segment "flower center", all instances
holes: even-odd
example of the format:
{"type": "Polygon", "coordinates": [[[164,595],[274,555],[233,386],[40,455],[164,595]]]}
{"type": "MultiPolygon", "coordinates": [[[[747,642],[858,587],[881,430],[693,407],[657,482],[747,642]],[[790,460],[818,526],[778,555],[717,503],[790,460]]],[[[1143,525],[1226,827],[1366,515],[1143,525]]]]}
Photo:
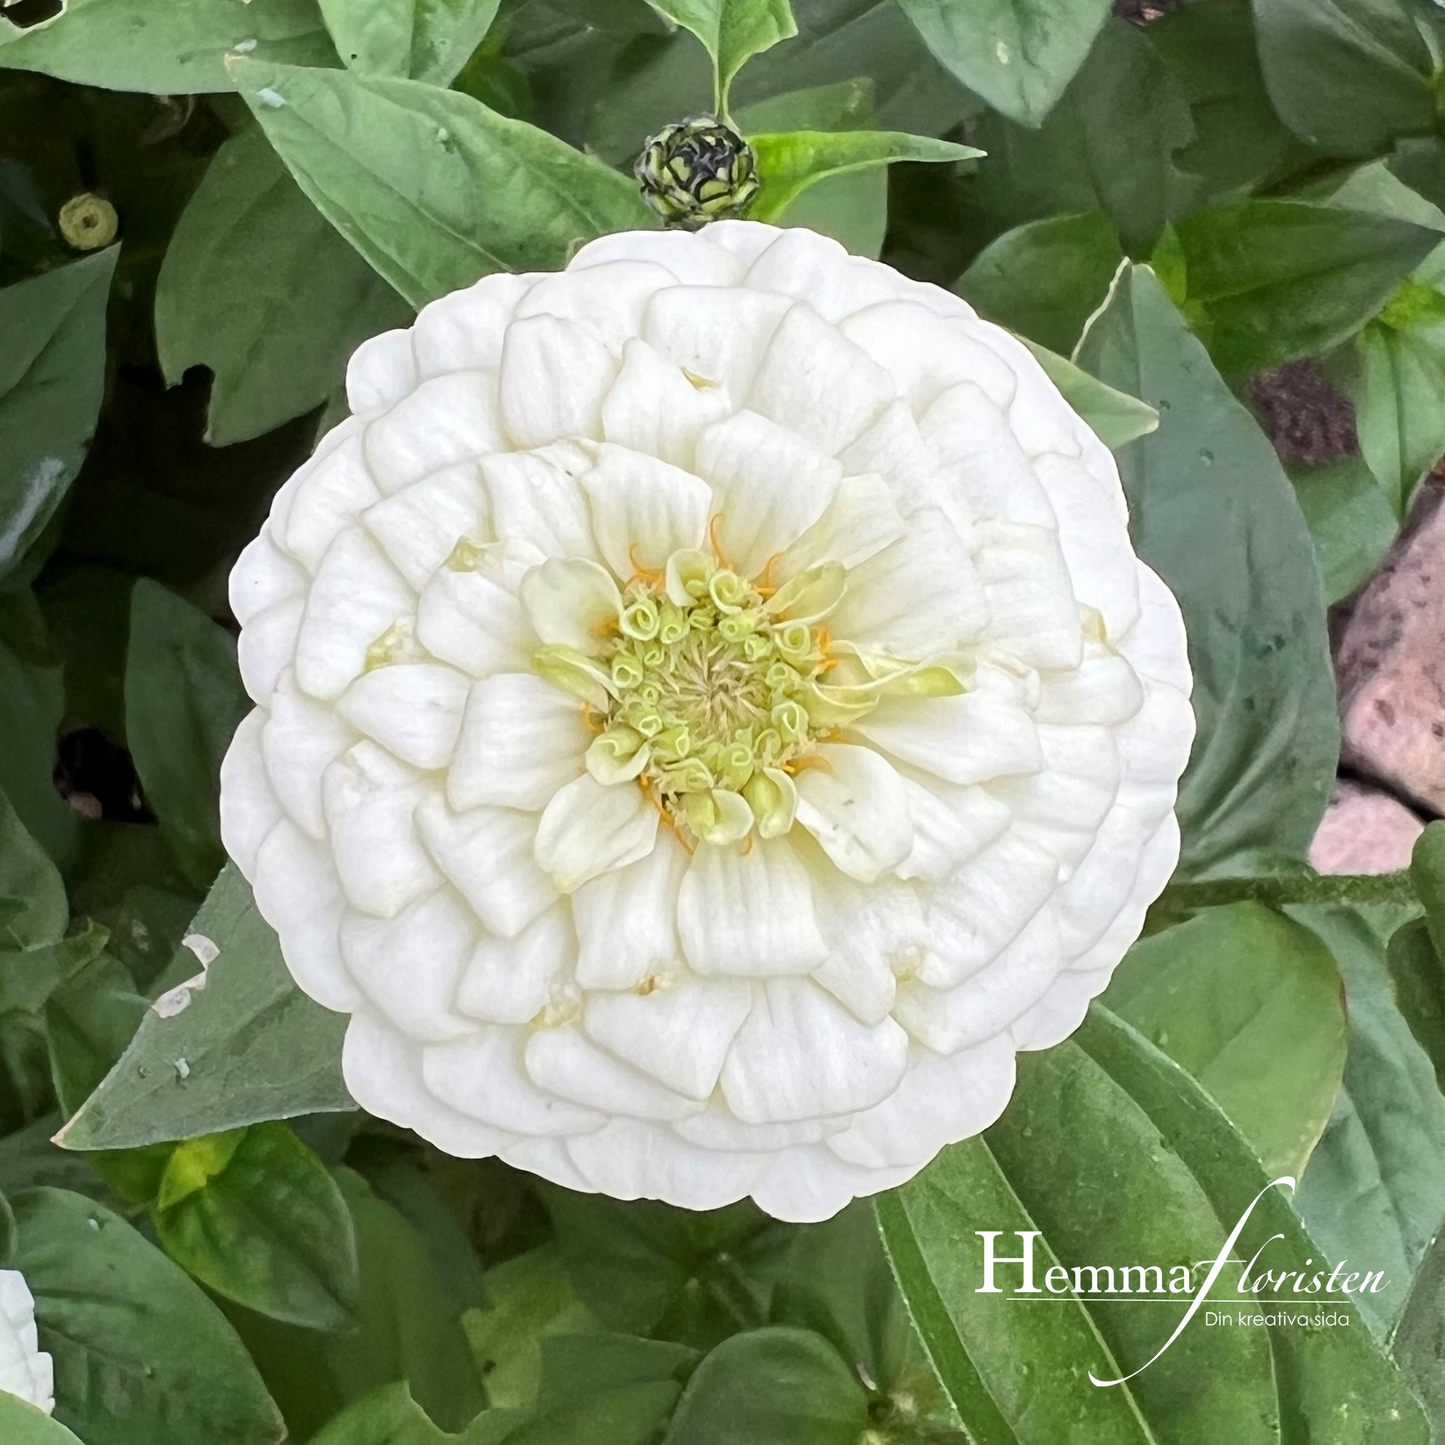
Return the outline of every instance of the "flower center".
{"type": "Polygon", "coordinates": [[[793,793],[789,775],[817,736],[809,706],[815,681],[829,665],[824,629],[778,615],[769,603],[777,594],[763,582],[746,580],[705,552],[675,555],[663,576],[638,578],[626,587],[616,634],[601,662],[611,681],[609,705],[592,717],[599,734],[589,753],[589,769],[606,780],[634,776],[667,815],[707,840],[743,836],[755,821],[766,836],[792,824],[793,793]]]}

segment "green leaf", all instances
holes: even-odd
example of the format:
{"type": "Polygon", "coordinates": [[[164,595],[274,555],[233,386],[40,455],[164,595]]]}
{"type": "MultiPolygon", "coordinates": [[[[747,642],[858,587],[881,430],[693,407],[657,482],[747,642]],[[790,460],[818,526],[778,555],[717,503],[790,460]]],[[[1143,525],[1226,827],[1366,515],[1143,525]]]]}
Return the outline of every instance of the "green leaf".
{"type": "Polygon", "coordinates": [[[1445,452],[1445,351],[1434,338],[1380,324],[1370,324],[1357,339],[1361,373],[1354,397],[1360,448],[1366,462],[1399,516],[1406,516],[1422,481],[1445,452]]]}
{"type": "Polygon", "coordinates": [[[70,914],[64,883],[53,864],[25,828],[4,793],[0,791],[0,899],[7,903],[0,930],[7,946],[33,947],[57,942],[65,932],[70,914]]]}
{"type": "Polygon", "coordinates": [[[440,86],[449,86],[484,39],[496,15],[500,0],[386,0],[361,6],[352,0],[320,0],[320,9],[346,67],[362,73],[412,78],[440,86]]]}
{"type": "Polygon", "coordinates": [[[734,77],[750,58],[799,33],[788,0],[647,0],[664,17],[694,34],[703,44],[714,64],[714,107],[719,115],[727,114],[729,91],[734,77]]]}
{"type": "Polygon", "coordinates": [[[1046,117],[1087,55],[1110,10],[1108,0],[980,0],[968,5],[956,0],[899,0],[902,7],[936,57],[953,75],[1004,115],[1025,125],[1038,126],[1046,117]]]}
{"type": "Polygon", "coordinates": [[[1135,944],[1114,975],[1104,1002],[1199,1080],[1243,1134],[1271,1174],[1298,1176],[1329,1120],[1345,1064],[1345,1025],[1342,984],[1332,955],[1308,929],[1257,904],[1245,903],[1211,910],[1135,944]]]}
{"type": "Polygon", "coordinates": [[[272,1318],[322,1330],[343,1331],[358,1324],[360,1284],[352,1219],[337,1185],[319,1159],[283,1124],[266,1122],[225,1137],[227,1147],[217,1156],[212,1137],[178,1145],[165,1172],[154,1218],[158,1239],[168,1254],[211,1290],[272,1318]]]}
{"type": "Polygon", "coordinates": [[[12,1201],[20,1231],[16,1263],[35,1296],[41,1347],[55,1359],[56,1417],[90,1445],[268,1445],[283,1438],[281,1418],[235,1333],[197,1285],[123,1220],[90,1199],[44,1187],[22,1193],[12,1201]]]}
{"type": "Polygon", "coordinates": [[[868,1420],[866,1395],[845,1362],[823,1338],[808,1331],[774,1326],[737,1335],[718,1346],[699,1364],[682,1395],[663,1445],[734,1445],[742,1440],[754,1445],[855,1445],[868,1420]]]}
{"type": "Polygon", "coordinates": [[[751,135],[749,139],[756,153],[762,186],[750,212],[756,220],[773,221],[808,187],[829,177],[903,161],[924,162],[949,162],[976,158],[984,153],[971,147],[926,137],[878,131],[796,131],[777,134],[751,135]]]}
{"type": "Polygon", "coordinates": [[[164,95],[231,90],[224,63],[227,53],[250,53],[261,59],[305,65],[334,65],[336,57],[313,0],[252,0],[243,7],[218,0],[69,0],[63,11],[50,21],[21,31],[0,20],[0,67],[37,71],[81,84],[164,95]]]}
{"type": "Polygon", "coordinates": [[[0,331],[7,339],[0,365],[0,581],[15,574],[54,515],[79,470],[96,423],[105,380],[106,303],[119,249],[114,247],[0,290],[0,331]]]}
{"type": "MultiPolygon", "coordinates": [[[[1073,1042],[1021,1061],[1019,1086],[1005,1119],[981,1139],[952,1147],[911,1183],[877,1201],[884,1237],[926,1343],[972,1438],[982,1445],[1195,1444],[1267,1445],[1280,1439],[1279,1422],[1287,1419],[1299,1438],[1328,1437],[1334,1445],[1377,1445],[1386,1440],[1424,1445],[1429,1431],[1398,1376],[1361,1328],[1303,1329],[1291,1323],[1254,1329],[1209,1328],[1198,1315],[1161,1354],[1187,1306],[1187,1296],[1162,1294],[1142,1271],[1128,1289],[1161,1296],[1147,1308],[1092,1291],[1079,1266],[1159,1266],[1162,1282],[1187,1276],[1192,1298],[1210,1262],[1261,1191],[1230,1257],[1276,1271],[1300,1269],[1323,1258],[1243,1140],[1198,1085],[1134,1031],[1098,1007],[1073,1042]],[[998,1258],[1022,1253],[1016,1230],[1041,1230],[1034,1249],[1035,1286],[1050,1308],[1018,1294],[1022,1266],[999,1263],[994,1294],[985,1293],[979,1229],[995,1231],[998,1258]],[[1089,1383],[1090,1370],[1101,1380],[1131,1379],[1103,1390],[1089,1383]]],[[[1209,1296],[1221,1301],[1239,1294],[1238,1265],[1222,1271],[1209,1296]]]]}
{"type": "MultiPolygon", "coordinates": [[[[73,1114],[107,1074],[132,1040],[147,1008],[147,999],[135,992],[134,982],[122,963],[109,954],[101,953],[70,974],[45,1000],[44,1011],[57,1097],[66,1115],[73,1114]]],[[[90,946],[104,947],[104,930],[98,930],[100,938],[90,946]]]]}
{"type": "Polygon", "coordinates": [[[76,1436],[64,1426],[35,1407],[13,1395],[0,1392],[0,1435],[8,1445],[81,1445],[76,1436]]]}
{"type": "MultiPolygon", "coordinates": [[[[673,1380],[627,1385],[602,1391],[552,1410],[544,1409],[519,1427],[493,1439],[505,1438],[509,1445],[652,1445],[681,1390],[673,1380]]],[[[488,1417],[484,1415],[476,1424],[483,1429],[488,1417]]]]}
{"type": "Polygon", "coordinates": [[[1261,61],[1269,94],[1280,116],[1306,143],[1337,155],[1365,155],[1385,150],[1396,135],[1433,131],[1435,123],[1435,96],[1432,81],[1439,64],[1441,25],[1427,3],[1402,0],[1253,0],[1261,61]]]}
{"type": "Polygon", "coordinates": [[[455,1439],[439,1429],[415,1401],[403,1382],[385,1386],[359,1399],[331,1420],[313,1439],[313,1445],[442,1445],[455,1439]]]}
{"type": "Polygon", "coordinates": [[[654,224],[633,181],[536,127],[503,117],[468,96],[412,81],[264,64],[248,59],[232,62],[233,76],[269,138],[309,198],[380,274],[417,307],[496,270],[560,269],[574,245],[604,233],[654,224]]]}
{"type": "Polygon", "coordinates": [[[1115,449],[1157,430],[1160,422],[1159,413],[1150,405],[1104,384],[1066,358],[1022,337],[1023,342],[1070,405],[1084,420],[1106,446],[1115,449]]]}
{"type": "Polygon", "coordinates": [[[1327,804],[1338,757],[1338,720],[1321,591],[1310,539],[1294,493],[1268,441],[1226,386],[1147,266],[1122,271],[1110,302],[1085,334],[1078,359],[1094,376],[1159,408],[1161,426],[1119,456],[1138,551],[1175,591],[1185,615],[1199,731],[1179,795],[1183,869],[1194,872],[1244,850],[1262,847],[1305,852],[1327,804]]]}
{"type": "Polygon", "coordinates": [[[292,1439],[306,1440],[342,1408],[386,1384],[405,1380],[418,1404],[444,1430],[461,1430],[485,1405],[481,1381],[458,1318],[459,1312],[425,1241],[394,1208],[377,1197],[359,1176],[344,1168],[334,1174],[353,1218],[361,1283],[358,1331],[340,1335],[299,1328],[231,1307],[227,1309],[283,1411],[292,1439]]]}
{"type": "Polygon", "coordinates": [[[58,1142],[72,1150],[126,1149],[213,1133],[267,1120],[354,1109],[340,1076],[340,1049],[346,1023],[298,991],[285,966],[273,931],[257,914],[248,887],[232,864],[222,873],[192,925],[192,940],[205,954],[217,950],[200,983],[166,996],[164,1014],[155,1007],[147,1014],[126,1054],[63,1130],[58,1142]]]}
{"type": "Polygon", "coordinates": [[[1415,844],[1410,867],[1411,878],[1425,911],[1425,920],[1437,951],[1445,960],[1445,823],[1437,821],[1428,825],[1415,844]]]}
{"type": "Polygon", "coordinates": [[[597,1327],[594,1316],[573,1290],[556,1245],[548,1243],[492,1266],[486,1273],[487,1308],[468,1311],[463,1320],[472,1349],[485,1372],[489,1401],[500,1407],[518,1407],[530,1404],[536,1396],[541,1379],[543,1347],[549,1335],[575,1335],[597,1327]]]}
{"type": "Polygon", "coordinates": [[[1435,947],[1425,921],[1417,919],[1405,924],[1391,937],[1386,954],[1391,988],[1397,1005],[1415,1039],[1430,1059],[1435,1071],[1437,1084],[1445,1093],[1445,965],[1435,947]]]}
{"type": "Polygon", "coordinates": [[[1383,308],[1400,281],[1441,242],[1437,231],[1389,217],[1293,201],[1255,199],[1220,203],[1183,218],[1176,230],[1186,262],[1188,301],[1202,310],[1201,332],[1217,365],[1226,373],[1239,373],[1322,352],[1350,337],[1383,308]]]}
{"type": "Polygon", "coordinates": [[[1431,1245],[1414,1280],[1405,1309],[1391,1339],[1392,1354],[1419,1395],[1438,1431],[1445,1418],[1445,1231],[1431,1245]]]}
{"type": "Polygon", "coordinates": [[[1290,913],[1318,933],[1337,958],[1345,984],[1349,1046],[1342,1090],[1332,1118],[1301,1181],[1297,1206],[1315,1238],[1332,1258],[1349,1258],[1386,1274],[1387,1288],[1360,1297],[1368,1320],[1383,1334],[1403,1312],[1409,1283],[1445,1219],[1445,1106],[1430,1058],[1415,1039],[1393,996],[1385,956],[1386,941],[1409,911],[1387,906],[1370,911],[1292,906],[1290,913]]]}
{"type": "Polygon", "coordinates": [[[1091,212],[1026,223],[998,237],[983,250],[952,288],[987,317],[1060,354],[1072,353],[1086,321],[1104,299],[1123,255],[1113,227],[1100,212],[1091,212]]]}
{"type": "Polygon", "coordinates": [[[219,446],[254,437],[320,405],[342,383],[347,357],[366,338],[409,321],[409,309],[302,194],[258,128],[251,127],[222,144],[176,227],[165,254],[156,291],[156,339],[162,371],[173,386],[191,366],[204,365],[212,372],[206,439],[219,446]]]}
{"type": "Polygon", "coordinates": [[[1398,532],[1399,522],[1390,500],[1361,457],[1353,455],[1321,468],[1295,466],[1288,469],[1314,544],[1317,563],[1323,579],[1326,604],[1333,605],[1354,593],[1375,571],[1385,557],[1398,532]]]}
{"type": "Polygon", "coordinates": [[[219,829],[219,768],[237,725],[250,709],[237,668],[235,643],[228,633],[199,610],[156,583],[142,577],[132,592],[130,633],[125,682],[126,729],[129,748],[149,800],[184,872],[201,889],[209,885],[226,860],[219,829]]]}
{"type": "Polygon", "coordinates": [[[700,1357],[696,1350],[673,1342],[609,1333],[551,1335],[541,1343],[543,1361],[538,1398],[549,1410],[621,1385],[669,1381],[681,1382],[691,1374],[700,1357]]]}

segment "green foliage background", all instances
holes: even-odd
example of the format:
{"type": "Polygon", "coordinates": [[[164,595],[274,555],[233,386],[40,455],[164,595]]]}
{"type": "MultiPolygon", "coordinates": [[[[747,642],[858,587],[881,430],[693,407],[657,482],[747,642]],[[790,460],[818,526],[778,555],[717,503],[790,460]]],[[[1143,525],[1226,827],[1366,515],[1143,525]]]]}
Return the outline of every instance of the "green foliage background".
{"type": "Polygon", "coordinates": [[[19,0],[0,11],[0,1256],[26,1273],[57,1379],[53,1421],[0,1394],[5,1445],[439,1445],[905,1445],[1423,1445],[1445,1427],[1445,823],[1427,829],[1408,876],[1320,881],[1302,860],[1335,775],[1339,741],[1324,615],[1378,564],[1445,441],[1445,8],[1421,0],[587,0],[19,0]],[[759,153],[758,217],[812,227],[961,294],[1022,337],[1119,457],[1140,552],[1173,586],[1189,621],[1200,735],[1181,794],[1182,870],[1082,1031],[1048,1054],[1023,1056],[1015,1102],[989,1133],[947,1151],[911,1185],[815,1227],[785,1227],[742,1205],[707,1216],[567,1194],[496,1164],[452,1160],[354,1109],[339,1077],[341,1022],[297,992],[217,837],[217,764],[245,707],[223,582],[279,485],[343,411],[343,364],[357,343],[486,271],[558,267],[585,238],[654,222],[627,172],[647,135],[709,107],[731,116],[759,153]],[[1281,1176],[1238,1241],[1243,1257],[1273,1236],[1274,1263],[1351,1260],[1390,1277],[1346,1329],[1190,1330],[1149,1370],[1107,1390],[1153,1357],[1179,1317],[1078,1293],[1041,1312],[978,1293],[977,1228],[1039,1230],[1040,1265],[1208,1258],[1267,1181],[1281,1176]],[[1359,453],[1283,466],[1249,408],[1258,372],[1307,358],[1356,404],[1359,453]]]}

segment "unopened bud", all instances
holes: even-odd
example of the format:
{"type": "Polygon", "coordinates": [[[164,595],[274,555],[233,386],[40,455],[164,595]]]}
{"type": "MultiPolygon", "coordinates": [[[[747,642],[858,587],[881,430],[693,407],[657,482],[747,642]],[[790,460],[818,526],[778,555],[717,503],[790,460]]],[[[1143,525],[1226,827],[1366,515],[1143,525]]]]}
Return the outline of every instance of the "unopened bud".
{"type": "Polygon", "coordinates": [[[667,225],[694,230],[715,219],[743,217],[759,187],[754,152],[745,139],[727,125],[712,117],[697,117],[667,127],[647,142],[634,168],[645,200],[667,225]]]}

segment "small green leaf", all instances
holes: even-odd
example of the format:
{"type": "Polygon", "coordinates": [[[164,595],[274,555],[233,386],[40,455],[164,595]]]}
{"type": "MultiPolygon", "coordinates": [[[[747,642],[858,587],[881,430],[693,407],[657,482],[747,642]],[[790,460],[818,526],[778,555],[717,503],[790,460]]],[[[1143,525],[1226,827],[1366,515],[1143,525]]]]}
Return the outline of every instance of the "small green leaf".
{"type": "Polygon", "coordinates": [[[43,1188],[26,1191],[12,1200],[20,1235],[16,1261],[34,1295],[41,1347],[55,1359],[56,1418],[91,1445],[272,1445],[284,1437],[282,1420],[235,1333],[197,1285],[122,1219],[94,1202],[60,1190],[43,1188]]]}
{"type": "Polygon", "coordinates": [[[755,220],[774,221],[805,189],[828,177],[902,161],[927,162],[950,162],[975,158],[984,154],[974,148],[928,137],[877,131],[797,131],[748,137],[757,155],[762,187],[751,211],[755,220]]]}
{"type": "Polygon", "coordinates": [[[494,271],[558,269],[576,244],[608,232],[655,224],[633,181],[539,128],[500,115],[469,96],[413,81],[265,64],[245,58],[231,63],[235,81],[272,143],[312,202],[373,267],[416,307],[494,271]]]}
{"type": "Polygon", "coordinates": [[[1427,827],[1415,844],[1410,867],[1412,881],[1424,907],[1427,925],[1437,950],[1445,960],[1445,823],[1437,821],[1427,827]]]}
{"type": "MultiPolygon", "coordinates": [[[[249,888],[232,865],[224,870],[193,923],[193,938],[204,953],[217,949],[201,984],[168,996],[164,1011],[150,1010],[126,1053],[57,1139],[66,1149],[125,1149],[208,1134],[267,1120],[354,1109],[341,1078],[340,1055],[345,1020],[314,1003],[297,989],[284,964],[274,932],[255,911],[249,888]]],[[[194,952],[184,949],[181,956],[195,961],[194,952]]]]}
{"type": "Polygon", "coordinates": [[[521,1415],[496,1409],[485,1410],[460,1436],[442,1431],[413,1398],[405,1381],[380,1387],[346,1407],[311,1438],[311,1445],[500,1445],[522,1421],[521,1415]]]}
{"type": "Polygon", "coordinates": [[[1084,60],[1110,9],[1109,0],[982,0],[966,5],[953,0],[900,0],[902,7],[938,60],[958,79],[1003,114],[1025,125],[1041,125],[1084,60]]]}
{"type": "MultiPolygon", "coordinates": [[[[57,1096],[64,1112],[72,1114],[101,1082],[130,1043],[146,1012],[147,1000],[137,993],[126,967],[108,954],[99,953],[64,979],[45,1001],[44,1011],[57,1096]]],[[[104,930],[95,930],[85,947],[98,949],[106,943],[104,930]]]]}
{"type": "MultiPolygon", "coordinates": [[[[1400,517],[1407,515],[1420,485],[1445,451],[1445,351],[1433,337],[1393,328],[1382,320],[1366,327],[1356,340],[1361,368],[1354,396],[1360,449],[1368,466],[1400,517]]],[[[1431,290],[1444,306],[1445,297],[1431,290]]]]}
{"type": "Polygon", "coordinates": [[[740,69],[752,57],[799,33],[788,0],[647,0],[655,10],[669,20],[693,33],[703,44],[714,64],[714,109],[720,117],[727,114],[730,85],[740,69]]]}
{"type": "Polygon", "coordinates": [[[159,359],[168,383],[177,384],[190,366],[203,365],[213,372],[206,439],[220,446],[257,436],[320,405],[342,383],[347,357],[365,338],[410,321],[409,308],[345,241],[300,191],[258,127],[250,127],[221,145],[171,236],[157,285],[155,325],[159,359]]]}
{"type": "Polygon", "coordinates": [[[1115,973],[1104,1002],[1192,1074],[1213,1097],[1253,1147],[1270,1174],[1298,1177],[1330,1117],[1345,1065],[1345,1025],[1342,982],[1331,954],[1308,929],[1255,903],[1213,909],[1137,943],[1115,973]]]}
{"type": "Polygon", "coordinates": [[[1294,201],[1254,199],[1223,202],[1188,215],[1176,225],[1186,264],[1189,300],[1203,307],[1204,322],[1200,330],[1218,367],[1226,373],[1240,373],[1319,353],[1349,338],[1382,309],[1402,279],[1441,242],[1438,231],[1390,217],[1294,201]]]}
{"type": "MultiPolygon", "coordinates": [[[[0,332],[7,340],[0,358],[0,581],[16,573],[59,506],[79,470],[96,423],[105,380],[106,303],[119,249],[115,247],[0,290],[0,332]]],[[[0,65],[7,52],[0,47],[0,65]]]]}
{"type": "Polygon", "coordinates": [[[125,686],[127,740],[147,797],[185,873],[200,888],[208,886],[226,860],[219,833],[219,768],[235,729],[250,707],[237,668],[235,643],[227,632],[200,611],[149,579],[141,578],[133,590],[125,686]]]}
{"type": "Polygon", "coordinates": [[[54,865],[24,827],[4,793],[0,791],[0,899],[7,903],[0,925],[1,946],[33,947],[53,943],[62,938],[69,920],[69,908],[64,883],[54,865]]]}
{"type": "Polygon", "coordinates": [[[412,78],[440,86],[449,86],[484,39],[497,13],[500,0],[384,0],[359,6],[353,0],[320,0],[320,8],[345,66],[362,73],[412,78]]]}
{"type": "Polygon", "coordinates": [[[1417,1392],[1433,1422],[1445,1421],[1445,1232],[1436,1237],[1416,1274],[1404,1312],[1391,1338],[1392,1354],[1417,1392]]]}
{"type": "Polygon", "coordinates": [[[7,1393],[0,1392],[0,1437],[9,1445],[82,1445],[76,1436],[63,1425],[27,1402],[7,1393]]]}
{"type": "Polygon", "coordinates": [[[1328,605],[1333,605],[1351,595],[1371,576],[1384,559],[1399,530],[1399,520],[1389,498],[1361,456],[1351,456],[1324,467],[1291,466],[1288,471],[1310,531],[1328,605]]]}
{"type": "Polygon", "coordinates": [[[715,1348],[693,1372],[664,1438],[664,1445],[735,1445],[742,1441],[782,1445],[855,1445],[868,1420],[866,1396],[855,1375],[827,1341],[809,1331],[774,1326],[736,1335],[715,1348]]]}
{"type": "Polygon", "coordinates": [[[232,88],[223,61],[228,52],[251,53],[259,58],[303,65],[334,65],[336,56],[313,0],[253,0],[242,6],[219,0],[70,0],[53,20],[21,30],[0,18],[0,67],[37,71],[81,84],[161,95],[223,91],[232,88]]]}
{"type": "Polygon", "coordinates": [[[986,246],[952,288],[990,319],[1063,356],[1073,352],[1087,319],[1103,302],[1123,256],[1117,235],[1101,211],[1031,221],[1004,233],[986,246]]]}
{"type": "Polygon", "coordinates": [[[1292,488],[1268,440],[1224,383],[1147,266],[1122,271],[1108,305],[1089,326],[1077,358],[1092,375],[1159,408],[1161,427],[1125,450],[1119,457],[1138,552],[1171,587],[1180,602],[1189,636],[1198,736],[1181,787],[1178,811],[1183,837],[1182,868],[1192,872],[1254,847],[1306,850],[1327,804],[1338,760],[1338,721],[1323,602],[1311,541],[1292,488]]]}
{"type": "Polygon", "coordinates": [[[1023,337],[1023,342],[1070,405],[1083,419],[1107,447],[1115,449],[1157,430],[1160,420],[1159,413],[1150,405],[1100,382],[1072,362],[1023,337]]]}
{"type": "Polygon", "coordinates": [[[358,1324],[360,1284],[352,1219],[337,1185],[319,1159],[282,1123],[265,1123],[218,1137],[190,1142],[177,1147],[164,1176],[154,1218],[158,1239],[168,1254],[211,1290],[269,1317],[321,1330],[344,1331],[358,1324]],[[194,1159],[198,1151],[205,1151],[199,1169],[194,1159]]]}
{"type": "Polygon", "coordinates": [[[1445,1093],[1445,964],[1435,947],[1425,921],[1416,919],[1404,925],[1391,937],[1387,952],[1387,966],[1394,999],[1411,1032],[1432,1063],[1438,1085],[1445,1093]]]}

